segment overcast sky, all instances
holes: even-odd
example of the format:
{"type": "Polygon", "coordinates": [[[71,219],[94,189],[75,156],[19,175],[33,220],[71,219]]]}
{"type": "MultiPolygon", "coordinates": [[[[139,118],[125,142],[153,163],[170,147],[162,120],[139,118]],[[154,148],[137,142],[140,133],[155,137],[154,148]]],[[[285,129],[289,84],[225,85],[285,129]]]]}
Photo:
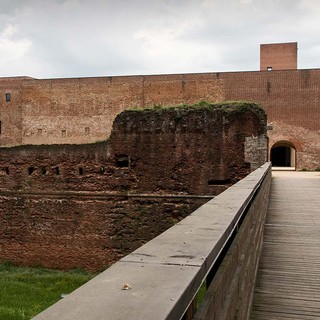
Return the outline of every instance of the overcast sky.
{"type": "Polygon", "coordinates": [[[320,0],[314,0],[81,0],[0,0],[0,77],[13,76],[31,76],[37,78],[76,77],[145,74],[259,70],[260,43],[298,42],[298,68],[320,68],[320,0]]]}

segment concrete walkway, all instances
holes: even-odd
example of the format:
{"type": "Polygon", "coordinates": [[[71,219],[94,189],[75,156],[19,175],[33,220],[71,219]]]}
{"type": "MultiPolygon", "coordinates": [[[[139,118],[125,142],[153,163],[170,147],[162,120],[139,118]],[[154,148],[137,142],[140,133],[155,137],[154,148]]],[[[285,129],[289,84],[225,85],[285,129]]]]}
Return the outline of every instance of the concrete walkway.
{"type": "Polygon", "coordinates": [[[251,320],[280,320],[306,319],[311,320],[320,319],[320,172],[305,172],[273,171],[272,188],[265,229],[263,247],[258,274],[251,320]]]}

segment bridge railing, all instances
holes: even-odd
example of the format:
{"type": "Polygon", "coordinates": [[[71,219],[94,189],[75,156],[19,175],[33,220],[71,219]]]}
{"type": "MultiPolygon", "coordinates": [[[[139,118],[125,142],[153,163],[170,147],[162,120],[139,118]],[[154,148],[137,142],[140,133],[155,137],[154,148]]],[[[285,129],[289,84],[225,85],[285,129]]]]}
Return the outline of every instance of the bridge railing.
{"type": "Polygon", "coordinates": [[[215,319],[249,319],[255,280],[262,245],[263,229],[267,208],[271,182],[271,170],[270,163],[266,163],[245,178],[199,208],[186,218],[168,230],[113,265],[108,269],[63,299],[34,318],[36,320],[67,320],[75,319],[96,320],[100,319],[121,320],[125,319],[136,320],[192,319],[196,320],[215,319]],[[200,302],[199,291],[204,293],[204,298],[200,302]]]}

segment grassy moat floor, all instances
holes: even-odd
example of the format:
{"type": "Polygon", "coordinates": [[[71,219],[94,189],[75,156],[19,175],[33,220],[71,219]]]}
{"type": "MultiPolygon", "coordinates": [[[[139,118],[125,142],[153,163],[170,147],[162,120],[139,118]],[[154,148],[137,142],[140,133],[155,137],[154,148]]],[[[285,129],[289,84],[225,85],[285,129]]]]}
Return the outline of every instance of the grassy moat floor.
{"type": "Polygon", "coordinates": [[[28,320],[48,307],[61,299],[61,294],[68,294],[95,276],[97,274],[88,273],[84,271],[74,270],[65,272],[45,269],[41,268],[36,268],[18,267],[8,263],[0,263],[0,320],[28,320]]]}

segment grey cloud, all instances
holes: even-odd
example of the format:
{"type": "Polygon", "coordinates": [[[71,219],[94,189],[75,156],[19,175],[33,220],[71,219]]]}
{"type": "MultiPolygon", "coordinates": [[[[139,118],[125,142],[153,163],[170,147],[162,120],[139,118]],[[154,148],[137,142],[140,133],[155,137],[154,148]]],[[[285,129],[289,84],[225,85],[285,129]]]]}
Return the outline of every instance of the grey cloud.
{"type": "MultiPolygon", "coordinates": [[[[18,31],[10,36],[10,41],[29,41],[32,45],[23,53],[23,57],[15,63],[16,69],[11,66],[3,71],[5,75],[22,74],[32,72],[31,76],[40,77],[56,77],[91,76],[105,74],[117,75],[124,74],[196,72],[211,71],[253,70],[259,67],[259,43],[296,41],[300,43],[301,66],[316,64],[319,51],[318,40],[319,29],[318,22],[319,11],[317,1],[311,0],[163,0],[159,1],[143,0],[119,0],[115,1],[103,0],[44,0],[8,1],[0,0],[1,9],[0,22],[0,34],[10,24],[18,31]]],[[[0,60],[5,62],[8,57],[2,56],[0,51],[0,60]]]]}

